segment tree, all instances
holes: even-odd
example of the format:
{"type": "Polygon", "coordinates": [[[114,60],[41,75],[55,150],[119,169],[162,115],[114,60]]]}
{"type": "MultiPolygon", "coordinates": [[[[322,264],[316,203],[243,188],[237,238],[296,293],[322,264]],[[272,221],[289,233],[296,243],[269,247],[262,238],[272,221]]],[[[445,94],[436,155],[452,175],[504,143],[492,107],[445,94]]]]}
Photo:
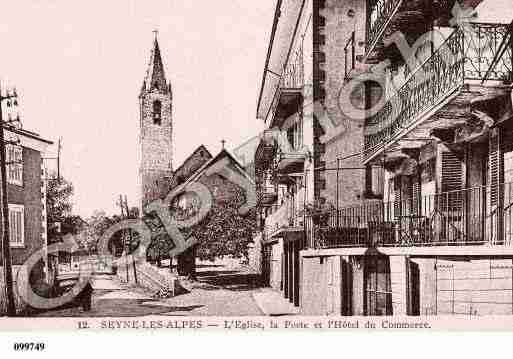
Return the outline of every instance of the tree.
{"type": "MultiPolygon", "coordinates": [[[[72,215],[72,198],[74,191],[72,183],[62,178],[56,178],[56,174],[52,173],[49,182],[48,180],[46,197],[47,203],[47,222],[48,228],[47,237],[50,244],[55,243],[61,240],[63,236],[70,234],[77,235],[85,230],[87,225],[81,217],[76,215],[72,215]]],[[[57,255],[51,253],[48,257],[48,284],[53,285],[57,275],[59,258],[64,259],[69,258],[70,255],[62,252],[57,255]]]]}
{"type": "Polygon", "coordinates": [[[256,228],[256,214],[254,209],[244,216],[239,214],[239,205],[233,201],[223,203],[215,203],[213,207],[205,219],[192,229],[192,235],[198,240],[199,244],[196,250],[197,257],[203,260],[213,260],[217,257],[230,256],[236,258],[248,258],[248,246],[253,240],[253,235],[256,228]]]}
{"type": "Polygon", "coordinates": [[[48,237],[50,242],[60,239],[61,235],[69,233],[76,234],[79,230],[83,223],[82,219],[78,216],[74,216],[71,214],[72,210],[72,201],[71,201],[74,191],[72,183],[62,178],[59,179],[55,178],[55,174],[52,174],[47,186],[47,207],[48,231],[48,237]],[[61,226],[60,230],[55,224],[59,222],[61,226]]]}
{"type": "MultiPolygon", "coordinates": [[[[88,225],[87,234],[87,246],[91,253],[96,253],[98,242],[107,230],[114,225],[124,220],[125,218],[119,215],[108,216],[104,211],[95,211],[91,217],[87,221],[88,225]]],[[[133,241],[129,243],[130,253],[137,248],[139,240],[139,235],[136,231],[131,231],[130,235],[126,237],[122,237],[129,234],[122,231],[118,231],[110,238],[109,247],[111,254],[119,256],[124,249],[123,246],[125,244],[124,239],[126,240],[128,237],[133,241]]],[[[129,210],[128,219],[137,219],[139,214],[137,207],[133,207],[129,210]]]]}
{"type": "MultiPolygon", "coordinates": [[[[186,238],[195,237],[199,243],[178,258],[178,270],[179,274],[193,276],[195,272],[195,258],[212,261],[216,258],[226,256],[230,256],[236,258],[248,258],[248,246],[253,240],[253,235],[256,229],[257,220],[255,209],[250,210],[247,214],[243,216],[239,213],[239,209],[245,201],[245,196],[239,187],[234,195],[227,199],[221,198],[216,199],[206,217],[201,220],[198,224],[188,229],[182,229],[182,232],[186,238]]],[[[177,210],[172,208],[172,213],[177,213],[177,210]]]]}

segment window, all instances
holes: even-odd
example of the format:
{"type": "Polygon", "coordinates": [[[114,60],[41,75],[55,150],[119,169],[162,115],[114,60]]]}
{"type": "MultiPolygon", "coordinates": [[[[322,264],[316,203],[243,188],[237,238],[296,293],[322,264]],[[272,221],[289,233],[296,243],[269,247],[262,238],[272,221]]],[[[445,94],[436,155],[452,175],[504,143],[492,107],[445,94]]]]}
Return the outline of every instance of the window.
{"type": "Polygon", "coordinates": [[[11,184],[22,186],[23,184],[23,148],[19,146],[16,146],[8,144],[6,147],[6,158],[8,166],[7,169],[7,182],[11,184]]]}
{"type": "Polygon", "coordinates": [[[161,125],[162,118],[161,117],[161,109],[162,105],[160,101],[158,100],[157,100],[153,102],[153,123],[156,125],[161,125]]]}
{"type": "Polygon", "coordinates": [[[24,247],[24,206],[21,205],[9,204],[9,236],[10,242],[12,247],[24,247]]]}
{"type": "Polygon", "coordinates": [[[373,256],[366,257],[365,266],[365,315],[375,316],[392,315],[392,296],[390,272],[390,265],[387,257],[373,256]]]}
{"type": "Polygon", "coordinates": [[[302,118],[300,115],[299,117],[290,128],[287,129],[287,138],[293,150],[300,150],[304,144],[303,139],[303,123],[302,118]]]}

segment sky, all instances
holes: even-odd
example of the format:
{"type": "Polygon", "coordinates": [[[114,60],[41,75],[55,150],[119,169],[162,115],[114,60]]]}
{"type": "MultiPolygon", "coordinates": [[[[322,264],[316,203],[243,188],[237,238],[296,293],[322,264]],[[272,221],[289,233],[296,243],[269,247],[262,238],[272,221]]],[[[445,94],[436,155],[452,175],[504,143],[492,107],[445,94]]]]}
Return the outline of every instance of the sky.
{"type": "MultiPolygon", "coordinates": [[[[257,98],[274,14],[275,0],[218,0],[214,1],[168,0],[111,0],[107,1],[31,0],[18,0],[5,3],[0,14],[0,43],[3,51],[0,57],[0,78],[17,88],[20,98],[23,126],[53,141],[63,138],[62,175],[75,185],[74,212],[88,218],[96,209],[117,214],[116,200],[120,194],[127,195],[130,205],[138,205],[138,143],[139,119],[138,96],[149,61],[154,29],[159,30],[159,42],[168,79],[172,82],[174,97],[174,164],[175,169],[199,144],[204,144],[215,155],[221,148],[221,139],[227,140],[227,149],[233,149],[261,131],[264,124],[255,118],[257,98]]],[[[479,6],[480,20],[510,22],[513,17],[510,0],[489,0],[479,6]]],[[[46,162],[50,168],[55,166],[55,160],[46,162]]],[[[48,155],[52,156],[56,149],[53,145],[48,155]]]]}
{"type": "MultiPolygon", "coordinates": [[[[56,142],[59,137],[63,138],[61,173],[75,186],[74,212],[88,218],[96,209],[117,214],[116,200],[120,194],[127,195],[130,205],[138,205],[138,142],[139,120],[138,96],[149,60],[155,28],[159,31],[159,41],[167,76],[172,84],[174,96],[174,164],[175,169],[199,144],[204,144],[214,154],[221,150],[221,139],[226,140],[226,147],[231,150],[263,130],[263,123],[255,118],[257,98],[273,19],[275,0],[227,0],[205,1],[175,0],[111,0],[107,1],[31,0],[16,0],[4,5],[0,14],[0,40],[3,50],[0,59],[0,76],[3,86],[14,85],[19,93],[23,127],[56,142]]],[[[55,153],[56,146],[51,146],[49,156],[55,153]]],[[[55,167],[54,161],[48,160],[48,167],[55,167]]]]}

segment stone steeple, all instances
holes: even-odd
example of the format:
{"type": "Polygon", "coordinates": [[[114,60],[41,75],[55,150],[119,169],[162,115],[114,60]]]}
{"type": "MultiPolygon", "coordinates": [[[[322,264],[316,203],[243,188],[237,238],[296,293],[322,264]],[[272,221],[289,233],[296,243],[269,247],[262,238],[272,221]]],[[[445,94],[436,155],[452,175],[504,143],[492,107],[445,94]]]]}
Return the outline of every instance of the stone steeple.
{"type": "Polygon", "coordinates": [[[154,200],[166,196],[169,189],[169,184],[172,177],[173,137],[173,103],[170,83],[166,79],[162,58],[157,38],[155,37],[149,63],[139,97],[140,113],[140,128],[139,139],[141,155],[140,160],[141,209],[154,200]]]}
{"type": "Polygon", "coordinates": [[[141,91],[142,93],[145,92],[158,91],[162,93],[166,93],[171,92],[171,85],[167,81],[165,76],[165,72],[158,41],[157,37],[157,33],[155,30],[155,36],[153,46],[151,53],[150,60],[146,74],[141,91]]]}

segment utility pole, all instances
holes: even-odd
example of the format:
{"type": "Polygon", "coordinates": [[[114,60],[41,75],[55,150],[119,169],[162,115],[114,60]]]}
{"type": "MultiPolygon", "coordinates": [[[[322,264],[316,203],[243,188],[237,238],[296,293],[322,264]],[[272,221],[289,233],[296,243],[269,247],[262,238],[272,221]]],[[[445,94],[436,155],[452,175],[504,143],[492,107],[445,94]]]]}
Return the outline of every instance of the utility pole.
{"type": "Polygon", "coordinates": [[[60,173],[60,161],[62,145],[62,139],[60,136],[58,142],[58,146],[57,159],[56,157],[57,163],[57,179],[59,183],[61,178],[60,173]]]}
{"type": "MultiPolygon", "coordinates": [[[[124,265],[126,266],[126,278],[127,284],[129,281],[128,257],[128,249],[126,231],[122,230],[121,234],[122,238],[122,246],[123,250],[122,253],[123,253],[125,257],[125,261],[124,265]]],[[[121,218],[122,220],[126,218],[125,216],[124,209],[125,208],[124,203],[123,197],[120,193],[119,199],[119,203],[121,214],[121,218]]]]}
{"type": "MultiPolygon", "coordinates": [[[[133,242],[132,230],[128,229],[129,243],[127,247],[127,255],[128,255],[130,250],[130,246],[133,242]]],[[[125,195],[124,199],[124,203],[126,216],[128,219],[130,216],[130,214],[127,200],[127,196],[125,195]]],[[[136,283],[138,282],[137,278],[137,274],[136,263],[134,259],[132,262],[133,266],[134,276],[134,282],[136,283]]],[[[127,267],[127,272],[128,270],[128,265],[127,267]]]]}
{"type": "Polygon", "coordinates": [[[7,316],[16,316],[13,286],[12,261],[10,250],[9,225],[9,215],[7,191],[6,148],[2,107],[2,101],[17,97],[16,90],[11,95],[7,92],[6,96],[2,96],[0,85],[0,177],[1,184],[0,193],[1,206],[2,228],[2,233],[1,237],[2,241],[2,261],[4,278],[7,316]]]}

